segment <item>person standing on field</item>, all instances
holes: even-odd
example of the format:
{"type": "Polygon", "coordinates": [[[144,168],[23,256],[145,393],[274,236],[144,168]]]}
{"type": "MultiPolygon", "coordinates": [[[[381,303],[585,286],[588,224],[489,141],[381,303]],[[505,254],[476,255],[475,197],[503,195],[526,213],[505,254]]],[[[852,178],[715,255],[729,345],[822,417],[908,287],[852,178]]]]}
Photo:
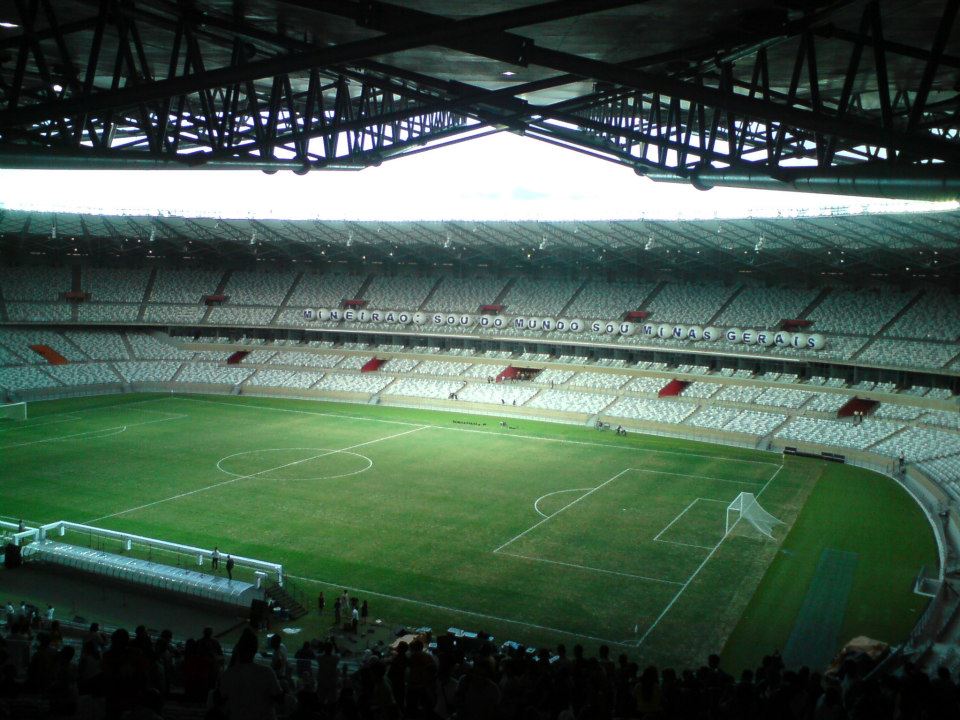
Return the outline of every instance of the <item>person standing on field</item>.
{"type": "Polygon", "coordinates": [[[228,554],[225,567],[228,575],[228,580],[232,582],[232,572],[235,566],[235,562],[231,555],[228,554]]]}
{"type": "Polygon", "coordinates": [[[322,615],[323,611],[325,607],[325,599],[323,591],[320,591],[318,598],[318,615],[322,615]]]}
{"type": "Polygon", "coordinates": [[[220,554],[217,546],[216,545],[211,554],[211,567],[214,572],[218,571],[220,560],[220,554]]]}
{"type": "Polygon", "coordinates": [[[334,604],[333,608],[334,618],[334,625],[339,627],[341,623],[341,598],[337,597],[334,604]]]}

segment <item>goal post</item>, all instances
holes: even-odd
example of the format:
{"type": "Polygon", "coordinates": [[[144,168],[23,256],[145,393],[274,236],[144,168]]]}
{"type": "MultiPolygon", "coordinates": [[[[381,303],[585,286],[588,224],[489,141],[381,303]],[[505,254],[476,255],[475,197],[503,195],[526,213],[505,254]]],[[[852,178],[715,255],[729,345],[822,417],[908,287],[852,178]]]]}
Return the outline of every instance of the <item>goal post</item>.
{"type": "Polygon", "coordinates": [[[730,534],[741,521],[747,522],[767,538],[773,539],[772,531],[776,526],[784,523],[761,507],[754,494],[742,491],[726,508],[726,521],[725,536],[730,534]]]}
{"type": "Polygon", "coordinates": [[[0,404],[0,421],[8,420],[19,421],[23,421],[27,420],[27,402],[12,403],[0,404]]]}

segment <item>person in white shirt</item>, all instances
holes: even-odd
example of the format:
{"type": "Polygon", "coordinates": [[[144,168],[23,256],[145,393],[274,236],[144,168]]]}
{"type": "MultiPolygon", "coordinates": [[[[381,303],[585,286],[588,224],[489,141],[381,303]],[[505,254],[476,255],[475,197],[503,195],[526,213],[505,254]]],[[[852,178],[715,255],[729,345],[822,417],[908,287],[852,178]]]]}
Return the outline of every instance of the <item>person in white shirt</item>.
{"type": "Polygon", "coordinates": [[[48,605],[45,615],[47,621],[52,622],[54,618],[55,610],[52,605],[48,605]]]}

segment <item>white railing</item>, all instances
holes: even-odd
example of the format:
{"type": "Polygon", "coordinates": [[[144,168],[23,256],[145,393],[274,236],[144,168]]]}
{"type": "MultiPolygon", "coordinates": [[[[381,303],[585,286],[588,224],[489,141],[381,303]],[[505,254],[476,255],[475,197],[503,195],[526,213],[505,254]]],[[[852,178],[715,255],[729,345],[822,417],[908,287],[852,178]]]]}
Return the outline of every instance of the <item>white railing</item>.
{"type": "MultiPolygon", "coordinates": [[[[133,534],[66,521],[59,521],[14,535],[15,543],[18,536],[28,537],[32,540],[45,540],[50,535],[55,533],[63,537],[68,530],[86,533],[91,536],[120,540],[128,551],[134,542],[159,549],[195,556],[199,565],[213,557],[213,550],[205,549],[178,543],[170,542],[133,534]]],[[[283,565],[235,555],[231,555],[236,565],[275,574],[279,585],[283,586],[283,565]]]]}

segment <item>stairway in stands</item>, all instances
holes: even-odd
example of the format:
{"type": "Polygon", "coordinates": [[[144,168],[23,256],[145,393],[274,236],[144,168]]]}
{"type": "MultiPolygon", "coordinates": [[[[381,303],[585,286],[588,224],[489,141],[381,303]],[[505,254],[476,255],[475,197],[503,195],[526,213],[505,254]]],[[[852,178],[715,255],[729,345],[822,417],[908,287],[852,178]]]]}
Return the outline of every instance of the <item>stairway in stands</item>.
{"type": "Polygon", "coordinates": [[[280,607],[288,613],[290,618],[294,620],[298,619],[308,613],[307,609],[281,586],[276,583],[271,583],[265,590],[266,596],[271,599],[280,607]]]}

